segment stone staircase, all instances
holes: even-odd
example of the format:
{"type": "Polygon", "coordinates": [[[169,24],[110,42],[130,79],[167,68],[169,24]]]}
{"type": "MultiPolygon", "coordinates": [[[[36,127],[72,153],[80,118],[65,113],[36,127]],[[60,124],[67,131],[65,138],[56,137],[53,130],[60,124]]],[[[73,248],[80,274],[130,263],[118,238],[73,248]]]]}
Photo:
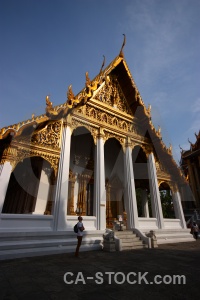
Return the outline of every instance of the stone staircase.
{"type": "Polygon", "coordinates": [[[134,231],[128,230],[126,230],[122,231],[115,231],[114,233],[116,238],[119,239],[119,251],[130,250],[139,249],[148,248],[148,247],[138,236],[137,238],[136,234],[132,232],[134,231]]]}
{"type": "MultiPolygon", "coordinates": [[[[76,248],[77,242],[76,234],[73,232],[62,231],[56,232],[51,232],[0,232],[0,260],[10,259],[24,257],[28,257],[48,255],[65,253],[74,252],[76,248]]],[[[82,242],[81,251],[85,251],[102,250],[102,236],[104,231],[86,231],[82,242]]]]}
{"type": "Polygon", "coordinates": [[[158,230],[154,230],[158,245],[161,244],[176,243],[185,242],[189,242],[196,241],[190,233],[190,229],[161,229],[163,230],[156,229],[158,230]]]}

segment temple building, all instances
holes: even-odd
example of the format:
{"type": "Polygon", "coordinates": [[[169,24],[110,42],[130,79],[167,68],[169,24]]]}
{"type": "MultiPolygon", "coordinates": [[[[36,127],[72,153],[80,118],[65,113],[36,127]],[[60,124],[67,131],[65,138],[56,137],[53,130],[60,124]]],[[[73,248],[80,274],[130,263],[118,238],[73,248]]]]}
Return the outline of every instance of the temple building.
{"type": "Polygon", "coordinates": [[[66,102],[54,107],[50,98],[46,96],[46,111],[43,115],[35,116],[28,120],[0,129],[0,240],[4,244],[0,250],[0,256],[5,257],[15,255],[22,256],[27,254],[34,255],[71,251],[75,248],[76,237],[73,231],[73,227],[77,221],[77,216],[82,214],[85,230],[82,249],[100,249],[103,235],[106,231],[118,225],[117,221],[122,218],[124,229],[134,231],[145,243],[145,238],[152,229],[155,233],[158,243],[189,241],[193,240],[186,226],[182,205],[185,187],[188,184],[173,158],[171,146],[167,148],[162,140],[161,129],[156,130],[151,119],[151,107],[146,107],[130,72],[124,56],[122,47],[120,53],[105,69],[103,64],[97,76],[92,81],[86,71],[86,80],[84,88],[75,96],[71,85],[68,89],[66,102]],[[170,214],[165,216],[166,204],[163,200],[166,195],[170,195],[170,214]]]}
{"type": "Polygon", "coordinates": [[[183,172],[186,178],[190,185],[192,192],[192,197],[191,201],[187,201],[187,206],[188,212],[190,211],[193,213],[195,209],[200,212],[200,130],[198,134],[195,133],[196,140],[194,144],[190,142],[190,149],[188,150],[183,150],[181,147],[181,158],[180,165],[183,172]]]}

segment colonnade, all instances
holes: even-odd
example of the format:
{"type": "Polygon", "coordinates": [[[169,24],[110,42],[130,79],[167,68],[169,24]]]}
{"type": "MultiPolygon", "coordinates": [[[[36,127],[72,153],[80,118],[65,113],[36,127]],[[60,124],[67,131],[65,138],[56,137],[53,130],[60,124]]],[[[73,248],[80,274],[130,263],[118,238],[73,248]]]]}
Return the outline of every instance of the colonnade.
{"type": "MultiPolygon", "coordinates": [[[[104,151],[104,135],[102,131],[99,131],[95,149],[94,192],[94,214],[96,217],[96,230],[102,230],[106,228],[106,199],[105,176],[104,151]]],[[[124,158],[124,200],[125,210],[127,214],[127,226],[129,229],[138,227],[138,216],[136,195],[133,165],[132,158],[132,151],[130,143],[126,143],[124,158]]],[[[56,189],[57,198],[55,199],[59,207],[58,211],[60,223],[58,222],[57,230],[63,229],[66,221],[67,207],[68,184],[66,182],[69,175],[69,167],[70,153],[64,149],[60,150],[66,155],[62,155],[60,160],[58,181],[56,189]],[[66,166],[63,168],[63,163],[66,166]],[[63,212],[61,217],[60,212],[63,212]]],[[[152,151],[148,156],[147,162],[149,179],[150,191],[152,202],[152,216],[157,219],[157,224],[158,228],[163,229],[164,227],[164,222],[161,203],[154,156],[152,151]]],[[[172,193],[176,218],[180,220],[183,228],[185,228],[185,222],[181,202],[179,191],[177,191],[172,193]]],[[[62,147],[66,146],[69,150],[71,131],[67,126],[63,132],[63,140],[62,147]]],[[[147,196],[144,191],[142,196],[145,215],[148,219],[149,215],[147,200],[147,196]]]]}
{"type": "MultiPolygon", "coordinates": [[[[63,126],[61,141],[61,151],[54,197],[54,209],[53,213],[54,217],[54,226],[53,230],[58,231],[65,230],[67,225],[67,219],[68,195],[69,184],[70,156],[71,135],[72,133],[70,126],[64,123],[63,126]]],[[[104,132],[100,130],[97,136],[97,140],[95,148],[94,191],[94,215],[96,218],[96,230],[104,230],[106,227],[106,198],[105,175],[104,152],[104,132]]],[[[124,156],[124,204],[127,215],[127,226],[129,229],[138,228],[139,224],[136,195],[131,144],[127,141],[124,156]]],[[[152,212],[152,217],[157,219],[157,228],[164,229],[164,222],[161,204],[158,182],[157,178],[155,161],[153,152],[148,154],[147,162],[151,200],[152,212]]],[[[11,172],[11,166],[9,162],[5,162],[0,171],[0,207],[2,209],[11,172]]],[[[172,194],[174,205],[176,218],[181,220],[182,228],[185,228],[185,222],[181,202],[179,191],[177,191],[172,194]]],[[[148,218],[149,216],[147,197],[144,190],[142,193],[144,216],[148,218]]]]}

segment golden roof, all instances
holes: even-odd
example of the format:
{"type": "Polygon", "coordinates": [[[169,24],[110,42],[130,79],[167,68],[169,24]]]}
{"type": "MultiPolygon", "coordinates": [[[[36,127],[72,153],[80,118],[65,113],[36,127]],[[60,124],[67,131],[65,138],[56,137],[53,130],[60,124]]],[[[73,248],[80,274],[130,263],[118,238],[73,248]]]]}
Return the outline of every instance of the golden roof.
{"type": "Polygon", "coordinates": [[[156,130],[152,123],[151,118],[151,106],[146,107],[144,103],[136,85],[132,77],[131,73],[129,69],[123,53],[123,49],[126,40],[124,34],[124,40],[119,54],[103,71],[103,67],[105,63],[105,57],[100,71],[96,77],[90,81],[88,72],[86,72],[86,80],[85,87],[76,95],[74,95],[71,84],[68,88],[67,95],[67,100],[64,104],[58,105],[53,107],[53,104],[50,100],[49,96],[46,97],[46,113],[36,117],[34,115],[29,119],[0,129],[0,139],[4,139],[9,135],[18,136],[25,132],[31,130],[30,128],[34,129],[35,131],[39,130],[50,122],[54,120],[58,120],[66,117],[67,115],[78,107],[86,104],[92,97],[95,91],[105,82],[109,79],[109,76],[115,76],[117,79],[123,91],[124,95],[133,114],[133,117],[136,111],[139,106],[143,108],[144,115],[147,117],[149,125],[152,131],[160,141],[164,150],[166,150],[168,154],[172,155],[172,148],[171,144],[168,149],[163,142],[161,136],[161,127],[156,130]]]}

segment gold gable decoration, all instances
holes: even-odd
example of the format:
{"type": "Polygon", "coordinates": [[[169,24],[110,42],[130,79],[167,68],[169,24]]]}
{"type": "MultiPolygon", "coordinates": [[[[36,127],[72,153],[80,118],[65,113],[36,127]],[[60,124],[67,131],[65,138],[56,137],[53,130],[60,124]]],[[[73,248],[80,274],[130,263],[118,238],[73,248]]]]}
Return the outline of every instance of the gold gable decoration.
{"type": "Polygon", "coordinates": [[[123,93],[116,77],[114,76],[107,76],[107,80],[106,80],[105,84],[95,96],[94,98],[97,100],[107,104],[127,114],[132,115],[132,112],[129,106],[123,93]]]}
{"type": "Polygon", "coordinates": [[[51,167],[54,169],[55,173],[57,173],[59,160],[59,153],[53,153],[49,152],[49,153],[43,150],[36,149],[15,143],[14,143],[9,147],[5,149],[1,160],[1,163],[5,163],[7,161],[11,163],[12,167],[12,171],[14,170],[18,163],[23,161],[24,159],[29,158],[35,156],[41,157],[50,163],[51,167]]]}
{"type": "Polygon", "coordinates": [[[31,139],[31,143],[43,146],[45,148],[58,149],[56,150],[60,149],[60,140],[61,126],[61,122],[59,121],[57,122],[51,123],[47,125],[41,130],[33,135],[31,139]]]}
{"type": "Polygon", "coordinates": [[[1,163],[8,161],[12,164],[12,171],[14,170],[18,163],[23,161],[24,159],[29,158],[35,156],[41,157],[50,163],[51,166],[57,174],[60,152],[61,127],[61,121],[56,121],[46,125],[45,127],[35,132],[31,135],[22,135],[18,136],[12,140],[11,144],[7,147],[5,149],[2,156],[1,163]]]}

